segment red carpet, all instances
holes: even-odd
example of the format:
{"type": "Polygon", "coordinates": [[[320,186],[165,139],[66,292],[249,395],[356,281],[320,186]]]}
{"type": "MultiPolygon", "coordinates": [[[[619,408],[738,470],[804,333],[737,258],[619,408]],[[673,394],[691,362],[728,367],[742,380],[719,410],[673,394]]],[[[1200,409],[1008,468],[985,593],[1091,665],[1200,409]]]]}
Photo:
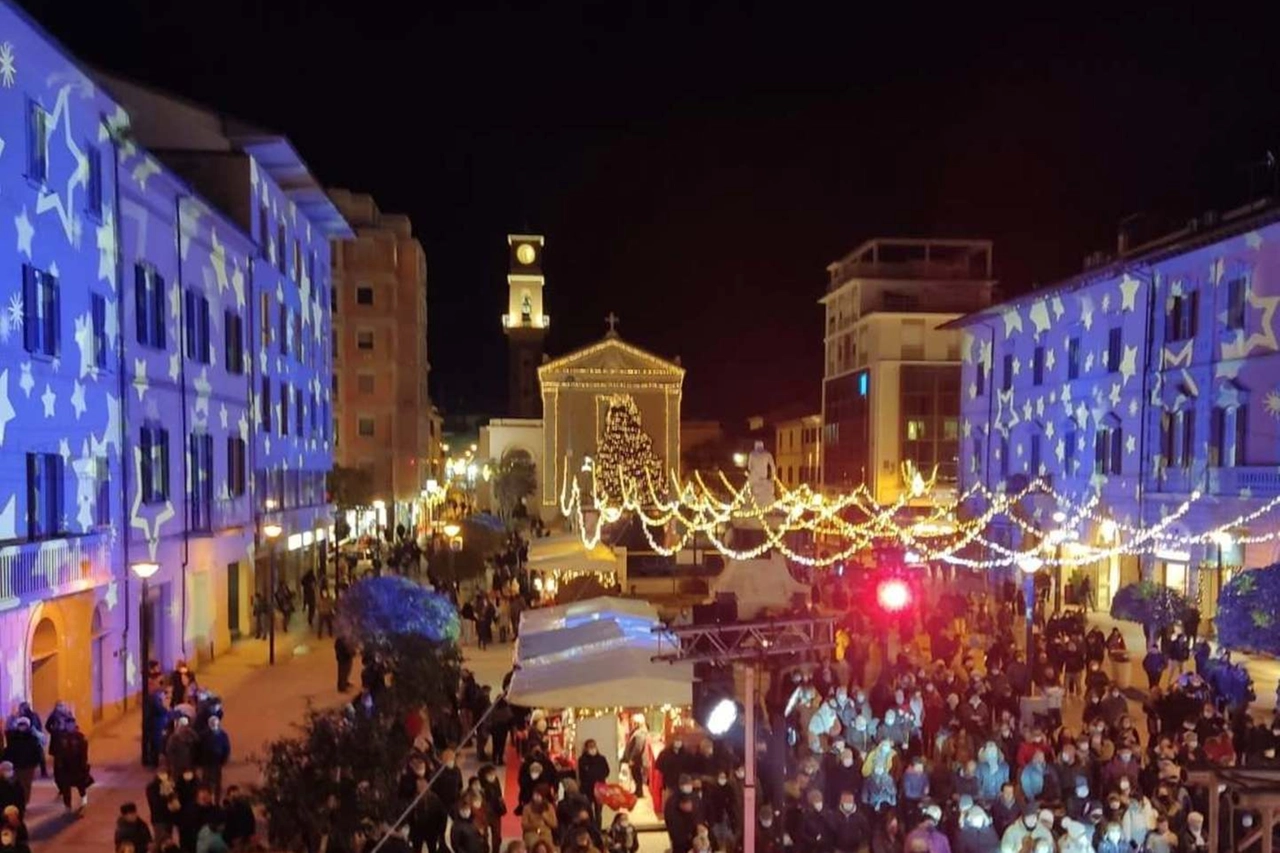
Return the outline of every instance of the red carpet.
{"type": "Polygon", "coordinates": [[[503,840],[507,841],[520,838],[522,834],[519,816],[514,814],[518,804],[520,758],[514,747],[509,741],[504,759],[505,765],[500,770],[505,770],[505,776],[502,781],[504,797],[507,805],[507,814],[503,816],[501,828],[503,840]]]}

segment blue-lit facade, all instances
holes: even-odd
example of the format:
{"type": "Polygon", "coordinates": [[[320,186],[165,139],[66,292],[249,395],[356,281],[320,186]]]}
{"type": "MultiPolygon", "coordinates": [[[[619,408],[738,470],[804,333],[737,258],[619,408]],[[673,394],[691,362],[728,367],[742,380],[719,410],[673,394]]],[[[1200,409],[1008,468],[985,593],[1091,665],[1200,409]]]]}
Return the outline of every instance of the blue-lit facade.
{"type": "MultiPolygon", "coordinates": [[[[1280,493],[1280,362],[1276,310],[1280,300],[1280,217],[1275,210],[1241,210],[1208,228],[1192,227],[1122,255],[1120,260],[958,321],[963,330],[961,483],[1014,490],[1038,473],[1057,491],[1079,501],[1100,494],[1099,516],[1081,527],[1078,540],[1062,545],[1065,555],[1113,547],[1117,524],[1154,524],[1202,492],[1186,514],[1167,528],[1172,541],[1152,553],[1114,555],[1059,574],[1060,587],[1089,575],[1103,608],[1118,587],[1145,575],[1188,593],[1209,617],[1219,590],[1236,570],[1270,564],[1278,558],[1275,541],[1237,542],[1276,530],[1277,512],[1242,521],[1280,493]],[[1181,541],[1225,525],[1229,536],[1210,541],[1181,541]]],[[[1054,507],[1045,500],[1024,508],[1049,526],[1054,507]]]]}
{"type": "Polygon", "coordinates": [[[164,112],[165,97],[86,72],[22,13],[0,4],[0,228],[12,228],[0,249],[0,355],[0,708],[28,698],[45,714],[59,698],[70,702],[85,727],[114,714],[142,682],[139,637],[148,632],[153,656],[169,666],[180,656],[197,663],[223,650],[251,624],[250,598],[266,581],[263,521],[280,523],[280,574],[291,580],[321,558],[330,523],[323,478],[331,464],[329,240],[348,229],[286,139],[257,131],[230,132],[234,123],[188,105],[224,135],[216,151],[199,139],[150,139],[154,128],[195,126],[164,112]],[[158,563],[143,623],[139,584],[128,568],[142,562],[158,563]]]}

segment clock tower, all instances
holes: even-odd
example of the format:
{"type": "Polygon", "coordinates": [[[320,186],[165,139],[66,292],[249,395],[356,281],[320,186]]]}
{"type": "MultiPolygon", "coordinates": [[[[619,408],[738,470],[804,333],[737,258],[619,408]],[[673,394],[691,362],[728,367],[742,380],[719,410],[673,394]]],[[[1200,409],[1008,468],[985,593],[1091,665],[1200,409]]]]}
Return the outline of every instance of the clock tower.
{"type": "Polygon", "coordinates": [[[542,261],[544,239],[542,235],[508,234],[509,256],[508,288],[509,292],[508,312],[502,316],[504,332],[508,338],[509,360],[508,376],[509,396],[508,408],[510,416],[518,418],[539,418],[541,414],[541,395],[537,372],[542,360],[544,341],[550,318],[544,313],[543,298],[544,279],[542,261]]]}

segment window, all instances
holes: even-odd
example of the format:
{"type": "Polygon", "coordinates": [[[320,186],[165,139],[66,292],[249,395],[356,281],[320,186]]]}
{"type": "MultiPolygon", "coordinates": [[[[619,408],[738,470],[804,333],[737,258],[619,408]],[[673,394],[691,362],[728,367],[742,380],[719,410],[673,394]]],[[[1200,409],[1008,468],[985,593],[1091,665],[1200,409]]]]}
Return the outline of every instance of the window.
{"type": "Polygon", "coordinates": [[[293,353],[295,357],[300,363],[304,361],[303,352],[303,347],[304,341],[302,331],[301,320],[302,316],[301,311],[297,312],[291,312],[292,346],[293,353]]]}
{"type": "Polygon", "coordinates": [[[277,226],[276,253],[276,264],[278,271],[282,274],[286,274],[287,262],[287,250],[286,229],[283,221],[278,221],[277,226]]]}
{"type": "Polygon", "coordinates": [[[1066,476],[1074,476],[1077,471],[1077,454],[1078,438],[1074,423],[1064,432],[1063,459],[1063,469],[1066,476]]]}
{"type": "Polygon", "coordinates": [[[1217,407],[1213,411],[1209,449],[1209,465],[1216,467],[1235,467],[1245,465],[1246,432],[1248,407],[1242,404],[1231,407],[1217,407]]]}
{"type": "Polygon", "coordinates": [[[152,504],[166,501],[169,497],[169,438],[168,431],[158,426],[150,425],[142,427],[140,435],[141,465],[141,480],[139,484],[143,503],[152,504]]]}
{"type": "Polygon", "coordinates": [[[373,288],[366,286],[357,287],[356,294],[356,302],[360,305],[367,305],[372,306],[374,303],[373,288]]]}
{"type": "Polygon", "coordinates": [[[268,204],[264,201],[260,204],[259,215],[259,223],[258,234],[260,246],[264,256],[271,258],[270,216],[268,204]]]}
{"type": "Polygon", "coordinates": [[[24,280],[23,321],[25,349],[30,353],[52,357],[58,356],[60,351],[60,296],[57,278],[48,273],[25,264],[23,268],[24,280]]]}
{"type": "Polygon", "coordinates": [[[239,497],[244,495],[246,491],[246,442],[238,436],[228,436],[227,441],[227,478],[228,494],[232,497],[239,497]]]}
{"type": "Polygon", "coordinates": [[[50,538],[64,533],[63,521],[64,461],[60,454],[28,453],[26,457],[27,461],[27,538],[31,540],[50,538]]]}
{"type": "Polygon", "coordinates": [[[359,374],[357,380],[357,386],[360,394],[372,394],[374,391],[374,386],[375,380],[373,374],[359,374]]]}
{"type": "Polygon", "coordinates": [[[207,365],[210,361],[210,324],[209,301],[202,293],[188,289],[185,295],[186,310],[185,317],[186,349],[188,359],[207,365]]]}
{"type": "Polygon", "coordinates": [[[85,148],[88,173],[86,177],[86,208],[91,217],[99,221],[102,219],[103,193],[102,174],[102,159],[100,151],[91,144],[86,143],[85,148]]]}
{"type": "Polygon", "coordinates": [[[109,463],[107,457],[99,456],[94,458],[95,495],[94,512],[94,526],[99,527],[109,527],[111,523],[111,488],[109,463]]]}
{"type": "Polygon", "coordinates": [[[338,311],[338,300],[337,287],[335,286],[330,288],[330,292],[329,292],[331,312],[336,314],[338,311]]]}
{"type": "Polygon", "coordinates": [[[300,242],[296,237],[293,243],[292,274],[295,281],[300,281],[303,268],[302,261],[302,251],[300,242]]]}
{"type": "Polygon", "coordinates": [[[225,346],[225,365],[228,373],[241,375],[245,372],[244,355],[244,331],[243,318],[236,312],[227,309],[224,314],[225,346]]]}
{"type": "Polygon", "coordinates": [[[971,456],[969,469],[971,473],[979,473],[981,469],[982,455],[983,449],[981,439],[976,437],[971,440],[971,456]]]}
{"type": "Polygon", "coordinates": [[[1166,321],[1166,340],[1171,341],[1180,341],[1189,339],[1195,336],[1197,328],[1198,298],[1198,291],[1191,292],[1171,297],[1166,321]]]}
{"type": "Polygon", "coordinates": [[[159,349],[166,348],[164,280],[154,268],[144,264],[138,264],[135,268],[135,310],[138,342],[147,346],[159,349]]]}
{"type": "Polygon", "coordinates": [[[1014,359],[1013,354],[1008,353],[1003,356],[1002,368],[1002,390],[1008,391],[1012,388],[1014,359]]]}
{"type": "Polygon", "coordinates": [[[1008,437],[1003,437],[1000,439],[999,452],[1000,456],[999,467],[1000,476],[1003,478],[1008,478],[1010,467],[1010,451],[1008,437]]]}
{"type": "Polygon", "coordinates": [[[316,280],[315,275],[316,254],[314,250],[307,253],[307,278],[312,284],[313,291],[316,295],[317,307],[322,303],[319,284],[316,280]]]}
{"type": "Polygon", "coordinates": [[[984,361],[978,361],[976,364],[975,387],[976,396],[983,396],[986,392],[987,367],[984,361]]]}
{"type": "Polygon", "coordinates": [[[271,331],[270,302],[270,295],[264,291],[260,296],[260,332],[261,342],[260,347],[264,350],[269,348],[271,331]]]}
{"type": "Polygon", "coordinates": [[[360,436],[371,437],[375,436],[375,430],[374,419],[369,417],[362,417],[358,419],[358,432],[360,436]]]}
{"type": "Polygon", "coordinates": [[[91,317],[93,340],[93,365],[98,368],[105,368],[107,364],[106,299],[102,294],[94,293],[91,297],[91,317]]]}
{"type": "Polygon", "coordinates": [[[1123,444],[1122,430],[1117,422],[1109,422],[1099,426],[1095,435],[1095,474],[1122,474],[1123,444]]]}
{"type": "Polygon", "coordinates": [[[304,395],[300,389],[294,389],[293,394],[295,409],[295,432],[299,437],[303,437],[304,433],[305,415],[305,408],[304,395]]]}
{"type": "Polygon", "coordinates": [[[191,434],[190,439],[190,528],[199,531],[211,530],[213,494],[213,437],[206,434],[191,434]]]}
{"type": "Polygon", "coordinates": [[[1030,435],[1030,445],[1028,473],[1034,477],[1040,473],[1042,457],[1042,435],[1037,432],[1030,435]]]}
{"type": "Polygon", "coordinates": [[[1042,385],[1044,380],[1045,358],[1045,348],[1042,344],[1035,347],[1033,357],[1033,384],[1037,386],[1042,385]]]}
{"type": "Polygon", "coordinates": [[[338,396],[339,384],[338,374],[335,372],[331,374],[331,396],[335,398],[338,396]]]}
{"type": "Polygon", "coordinates": [[[1109,329],[1107,356],[1106,366],[1109,373],[1114,373],[1119,371],[1121,363],[1123,351],[1123,336],[1122,327],[1117,326],[1109,329]]]}
{"type": "Polygon", "coordinates": [[[28,157],[27,176],[31,179],[44,184],[48,180],[48,114],[38,103],[31,101],[28,105],[28,157]]]}
{"type": "Polygon", "coordinates": [[[317,430],[317,417],[318,399],[315,393],[310,393],[309,420],[309,425],[310,431],[314,434],[317,430]]]}
{"type": "Polygon", "coordinates": [[[911,441],[924,440],[926,436],[926,421],[923,419],[908,419],[906,423],[906,432],[907,440],[911,441]]]}
{"type": "Polygon", "coordinates": [[[361,350],[372,350],[374,347],[373,331],[357,331],[357,347],[361,350]]]}
{"type": "Polygon", "coordinates": [[[271,381],[269,377],[263,376],[261,380],[261,393],[259,397],[259,412],[262,429],[268,433],[271,431],[272,398],[271,385],[271,381]]]}
{"type": "Polygon", "coordinates": [[[1225,325],[1227,329],[1244,329],[1245,306],[1247,295],[1247,280],[1243,277],[1238,277],[1230,280],[1226,283],[1226,310],[1225,325]]]}
{"type": "Polygon", "coordinates": [[[281,383],[280,390],[281,415],[280,418],[280,435],[284,436],[289,434],[290,393],[291,389],[287,383],[281,383]]]}
{"type": "Polygon", "coordinates": [[[1071,337],[1068,342],[1068,379],[1073,380],[1078,378],[1080,374],[1081,361],[1080,356],[1080,337],[1071,337]]]}
{"type": "Polygon", "coordinates": [[[283,355],[288,355],[290,347],[290,329],[289,310],[286,305],[281,304],[278,310],[278,341],[279,352],[283,355]]]}

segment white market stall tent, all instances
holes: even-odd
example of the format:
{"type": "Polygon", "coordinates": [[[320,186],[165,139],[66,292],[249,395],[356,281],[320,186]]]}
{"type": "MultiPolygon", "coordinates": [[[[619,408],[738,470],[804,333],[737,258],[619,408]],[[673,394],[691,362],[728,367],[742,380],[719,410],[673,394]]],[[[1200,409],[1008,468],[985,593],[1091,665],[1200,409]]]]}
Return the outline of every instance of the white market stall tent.
{"type": "MultiPolygon", "coordinates": [[[[656,610],[648,602],[608,597],[522,612],[516,659],[508,696],[510,702],[527,707],[580,708],[651,707],[657,705],[688,706],[692,701],[693,664],[653,662],[650,658],[659,653],[658,636],[652,630],[660,625],[656,610]]],[[[671,651],[674,642],[669,639],[662,644],[662,651],[671,651]]]]}

